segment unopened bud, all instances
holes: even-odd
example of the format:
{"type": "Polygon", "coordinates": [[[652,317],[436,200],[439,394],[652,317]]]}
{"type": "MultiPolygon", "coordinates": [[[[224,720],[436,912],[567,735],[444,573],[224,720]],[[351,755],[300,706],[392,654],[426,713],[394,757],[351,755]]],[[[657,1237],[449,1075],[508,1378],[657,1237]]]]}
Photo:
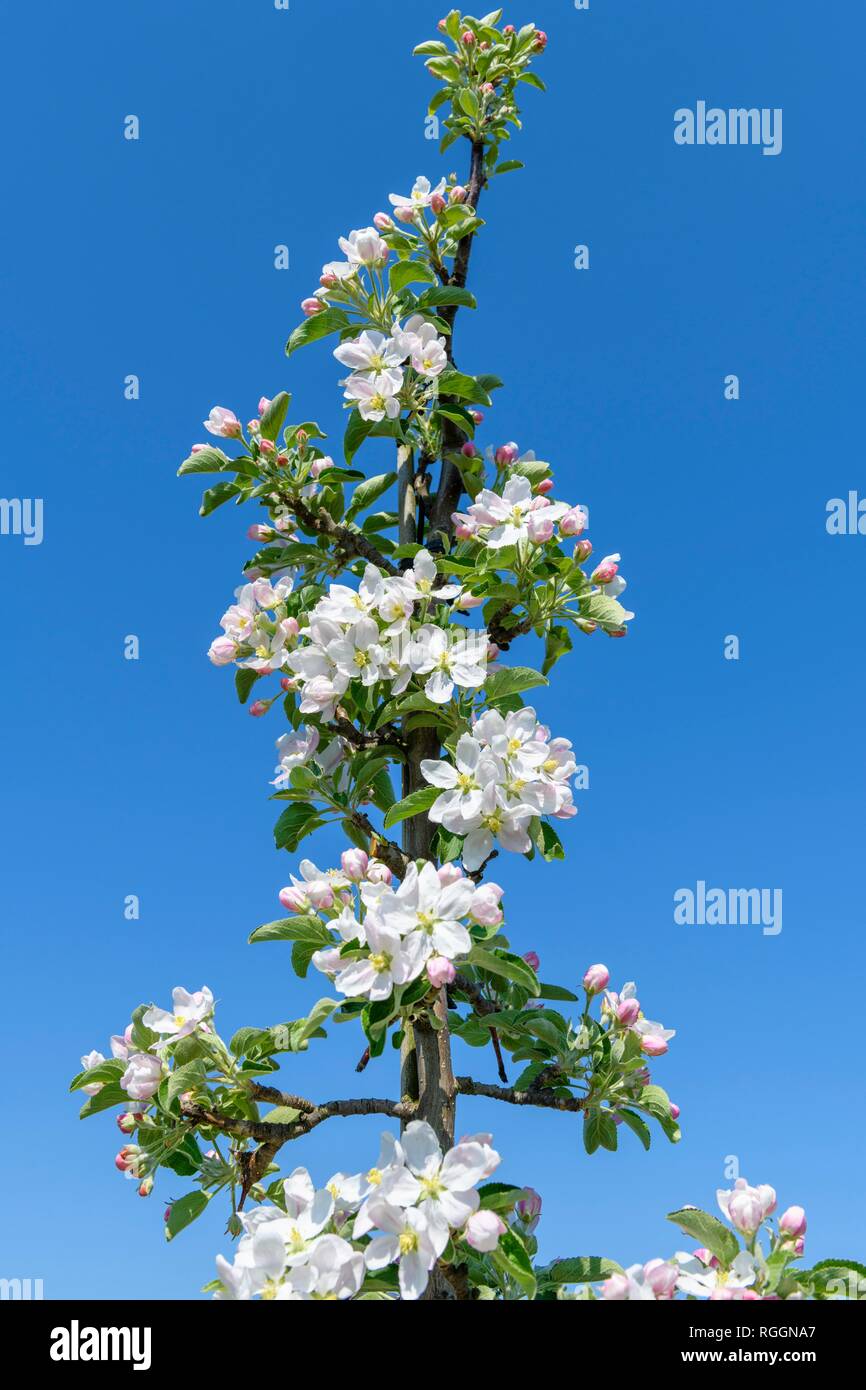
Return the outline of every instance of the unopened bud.
{"type": "Polygon", "coordinates": [[[271,705],[271,701],[261,700],[257,700],[249,706],[249,714],[253,717],[261,717],[267,713],[271,705]]]}
{"type": "Polygon", "coordinates": [[[301,302],[301,306],[302,311],[306,317],[311,317],[322,311],[326,307],[321,300],[315,297],[308,297],[301,302]]]}

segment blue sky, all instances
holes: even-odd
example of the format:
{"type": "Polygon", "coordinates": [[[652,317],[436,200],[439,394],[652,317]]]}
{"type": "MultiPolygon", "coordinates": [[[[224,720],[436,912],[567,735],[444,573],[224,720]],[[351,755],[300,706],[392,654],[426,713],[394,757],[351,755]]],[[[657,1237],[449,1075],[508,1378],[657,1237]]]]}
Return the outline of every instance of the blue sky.
{"type": "MultiPolygon", "coordinates": [[[[851,5],[739,0],[714,6],[538,0],[508,17],[547,29],[546,96],[529,91],[515,154],[528,166],[490,189],[471,277],[480,308],[459,321],[460,365],[506,379],[480,440],[516,440],[554,463],[560,495],[589,505],[597,551],[621,550],[635,621],[628,641],[581,640],[536,706],[591,769],[563,866],[498,860],[513,943],[540,952],[545,977],[568,983],[599,959],[678,1035],[655,1075],[682,1107],[683,1143],[586,1157],[570,1118],[461,1101],[460,1129],[493,1128],[506,1176],[544,1194],[543,1255],[603,1253],[627,1262],[673,1251],[680,1239],[663,1214],[686,1201],[711,1207],[729,1154],[746,1176],[807,1207],[811,1258],[865,1253],[859,980],[862,976],[863,596],[866,538],[826,534],[826,501],[865,486],[861,436],[864,208],[860,174],[862,16],[851,5]],[[675,146],[672,113],[698,102],[784,109],[784,151],[675,146]],[[715,886],[782,888],[784,929],[675,925],[672,894],[702,879],[715,886]],[[590,245],[590,271],[573,270],[575,244],[590,245]],[[740,400],[723,399],[726,374],[740,376],[740,400]],[[740,660],[723,659],[727,635],[740,637],[740,660]]],[[[3,108],[8,199],[0,264],[10,343],[3,370],[4,496],[44,498],[44,544],[0,536],[6,630],[3,704],[4,1100],[2,1276],[43,1277],[47,1296],[192,1296],[212,1274],[212,1253],[227,1246],[216,1211],[164,1249],[161,1208],[185,1186],[168,1174],[146,1202],[112,1168],[119,1137],[110,1118],[81,1123],[65,1088],[82,1052],[106,1046],[140,1000],[165,1001],[174,983],[214,989],[223,1031],[301,1016],[324,989],[292,975],[287,947],[245,945],[250,929],[272,917],[291,862],[273,849],[268,788],[277,723],[250,720],[204,655],[247,553],[246,517],[228,508],[201,522],[196,481],[174,475],[213,403],[250,417],[261,394],[291,389],[299,413],[340,435],[339,369],[324,347],[285,361],[282,345],[339,234],[367,223],[391,191],[462,166],[423,137],[430,78],[411,53],[444,9],[423,0],[293,0],[286,14],[263,0],[97,3],[83,11],[57,2],[8,13],[3,108]],[[124,897],[140,895],[141,921],[124,921],[124,897]],[[140,141],[122,139],[127,114],[141,117],[140,141]],[[140,375],[141,400],[124,400],[126,374],[140,375]],[[140,661],[123,660],[125,635],[140,637],[140,661]],[[291,269],[273,269],[275,244],[289,245],[291,269]]],[[[317,1097],[395,1091],[390,1059],[355,1077],[359,1038],[348,1026],[285,1066],[286,1085],[317,1097]]],[[[320,1176],[361,1165],[376,1147],[377,1121],[325,1125],[287,1156],[320,1176]]],[[[464,1053],[458,1065],[494,1080],[490,1058],[464,1053]]],[[[339,847],[322,836],[314,857],[325,864],[339,847]]]]}

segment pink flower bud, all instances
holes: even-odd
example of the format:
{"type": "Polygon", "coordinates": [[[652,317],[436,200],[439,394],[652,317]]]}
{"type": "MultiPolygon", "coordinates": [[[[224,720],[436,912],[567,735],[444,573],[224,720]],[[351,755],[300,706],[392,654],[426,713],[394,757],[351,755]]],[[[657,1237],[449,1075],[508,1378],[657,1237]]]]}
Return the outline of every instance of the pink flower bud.
{"type": "Polygon", "coordinates": [[[535,544],[544,544],[552,539],[554,527],[554,522],[546,518],[543,512],[532,511],[527,515],[526,523],[529,540],[535,544]]]}
{"type": "Polygon", "coordinates": [[[449,199],[452,204],[461,204],[465,203],[468,196],[468,191],[463,185],[454,185],[449,191],[449,199]]]}
{"type": "Polygon", "coordinates": [[[258,441],[259,452],[269,456],[276,452],[276,446],[274,442],[262,436],[258,441]]]}
{"type": "Polygon", "coordinates": [[[555,485],[553,478],[548,478],[540,481],[534,488],[534,493],[538,496],[543,497],[553,491],[555,485]]]}
{"type": "Polygon", "coordinates": [[[280,890],[278,897],[282,906],[290,913],[303,913],[309,904],[305,894],[295,887],[287,886],[280,890]]]}
{"type": "Polygon", "coordinates": [[[732,1192],[727,1205],[728,1218],[735,1229],[744,1234],[753,1235],[760,1227],[763,1216],[763,1209],[760,1196],[755,1189],[745,1186],[732,1192]]]}
{"type": "Polygon", "coordinates": [[[542,1211],[542,1198],[533,1188],[526,1188],[527,1196],[517,1203],[515,1209],[521,1221],[530,1233],[537,1227],[542,1211]]]}
{"type": "Polygon", "coordinates": [[[117,1126],[124,1135],[131,1135],[135,1130],[139,1120],[133,1112],[123,1112],[116,1116],[117,1126]]]}
{"type": "Polygon", "coordinates": [[[452,982],[456,976],[456,970],[454,964],[446,958],[441,956],[431,956],[426,963],[426,969],[428,977],[432,986],[437,989],[452,982]]]}
{"type": "Polygon", "coordinates": [[[125,1158],[126,1150],[122,1149],[117,1154],[114,1161],[116,1167],[119,1171],[124,1172],[128,1170],[133,1165],[125,1158]]]}
{"type": "Polygon", "coordinates": [[[460,611],[466,612],[483,605],[485,601],[483,596],[463,591],[454,601],[454,606],[460,611]]]}
{"type": "Polygon", "coordinates": [[[589,967],[583,977],[583,984],[586,991],[591,994],[600,993],[609,984],[610,975],[606,966],[602,964],[596,964],[589,967]]]}
{"type": "Polygon", "coordinates": [[[461,35],[461,40],[465,46],[472,47],[476,41],[476,36],[472,31],[468,30],[461,35]]]}
{"type": "Polygon", "coordinates": [[[282,620],[280,624],[280,629],[287,640],[298,636],[300,630],[298,622],[296,618],[290,616],[282,620]]]}
{"type": "Polygon", "coordinates": [[[640,1004],[638,1000],[632,997],[620,1001],[617,1005],[616,1010],[616,1017],[621,1024],[628,1027],[637,1021],[640,1014],[640,1004]]]}
{"type": "Polygon", "coordinates": [[[404,204],[396,207],[394,215],[399,222],[406,224],[412,223],[415,219],[415,210],[413,206],[409,204],[404,204]]]}
{"type": "Polygon", "coordinates": [[[666,1261],[655,1259],[646,1263],[644,1267],[644,1275],[645,1281],[653,1290],[657,1299],[669,1299],[673,1298],[680,1272],[679,1265],[674,1261],[666,1261]]]}
{"type": "Polygon", "coordinates": [[[535,33],[534,46],[537,51],[542,52],[546,48],[548,41],[548,36],[546,32],[540,30],[535,33]]]}
{"type": "Polygon", "coordinates": [[[471,459],[477,456],[477,450],[475,445],[472,442],[468,441],[462,445],[461,452],[464,457],[471,459]]]}
{"type": "Polygon", "coordinates": [[[515,462],[519,456],[519,449],[517,444],[512,441],[497,447],[494,457],[497,464],[502,467],[509,466],[515,462]]]}
{"type": "Polygon", "coordinates": [[[641,1035],[640,1039],[641,1045],[641,1049],[647,1056],[654,1057],[664,1056],[669,1050],[667,1042],[660,1033],[647,1033],[641,1035]]]}
{"type": "Polygon", "coordinates": [[[671,1115],[672,1119],[676,1120],[679,1118],[681,1111],[680,1107],[675,1103],[672,1102],[670,1107],[671,1115]]]}
{"type": "Polygon", "coordinates": [[[540,966],[540,958],[534,950],[531,950],[523,954],[523,959],[536,972],[540,966]]]}
{"type": "Polygon", "coordinates": [[[441,866],[437,870],[437,874],[439,881],[443,888],[447,887],[463,878],[463,870],[458,864],[452,861],[441,866]]]}
{"type": "Polygon", "coordinates": [[[495,1249],[498,1244],[500,1236],[507,1230],[505,1223],[495,1212],[487,1209],[481,1209],[472,1213],[467,1221],[465,1229],[465,1237],[469,1245],[480,1252],[489,1252],[495,1249]]]}
{"type": "Polygon", "coordinates": [[[392,230],[394,226],[394,222],[390,216],[384,212],[379,211],[375,214],[373,220],[374,226],[380,231],[384,232],[392,230]]]}
{"type": "Polygon", "coordinates": [[[273,533],[271,528],[261,524],[252,524],[247,531],[247,538],[252,541],[266,541],[273,533]]]}
{"type": "Polygon", "coordinates": [[[312,477],[318,479],[321,474],[334,466],[334,460],[330,456],[326,456],[320,459],[314,460],[311,466],[310,471],[312,477]]]}
{"type": "Polygon", "coordinates": [[[470,409],[468,412],[476,425],[482,423],[485,417],[482,411],[475,409],[470,409]]]}
{"type": "Polygon", "coordinates": [[[257,700],[249,706],[249,714],[253,717],[261,717],[267,713],[270,707],[271,701],[261,700],[257,700]]]}
{"type": "Polygon", "coordinates": [[[796,1238],[804,1237],[807,1227],[806,1213],[802,1207],[794,1205],[788,1208],[779,1219],[779,1228],[785,1235],[796,1238]]]}
{"type": "Polygon", "coordinates": [[[369,863],[366,876],[368,882],[390,884],[393,878],[392,871],[385,864],[378,860],[373,859],[369,863]]]}
{"type": "Polygon", "coordinates": [[[495,87],[493,83],[489,82],[485,82],[481,88],[482,92],[488,95],[495,93],[495,87]]]}
{"type": "Polygon", "coordinates": [[[234,438],[240,437],[242,430],[240,422],[233,411],[223,407],[217,406],[211,409],[208,419],[204,423],[205,428],[212,434],[219,437],[234,438]]]}
{"type": "Polygon", "coordinates": [[[229,664],[235,659],[238,649],[237,644],[230,638],[221,635],[213,641],[208,652],[209,660],[216,666],[223,666],[229,664]]]}
{"type": "Polygon", "coordinates": [[[350,848],[341,854],[341,866],[344,874],[351,882],[360,882],[366,875],[369,863],[369,857],[364,851],[358,848],[350,848]]]}
{"type": "Polygon", "coordinates": [[[515,27],[510,24],[504,27],[503,32],[504,36],[512,36],[515,32],[515,27]]]}
{"type": "Polygon", "coordinates": [[[591,583],[599,585],[609,583],[616,575],[619,567],[618,563],[620,556],[616,554],[604,558],[599,564],[593,572],[591,576],[591,583]]]}
{"type": "Polygon", "coordinates": [[[495,643],[492,642],[488,644],[486,656],[488,662],[494,662],[499,656],[501,654],[499,646],[495,643]]]}
{"type": "Polygon", "coordinates": [[[303,300],[300,306],[303,312],[306,317],[311,317],[321,312],[326,307],[321,300],[315,297],[308,297],[303,300]]]}
{"type": "Polygon", "coordinates": [[[320,287],[327,289],[332,289],[339,283],[339,279],[337,275],[332,272],[323,272],[319,280],[320,287]]]}
{"type": "Polygon", "coordinates": [[[200,443],[195,443],[191,448],[191,455],[197,454],[212,446],[200,443]]]}
{"type": "Polygon", "coordinates": [[[471,540],[475,535],[475,528],[464,521],[455,524],[455,536],[461,540],[471,540]]]}
{"type": "Polygon", "coordinates": [[[288,693],[295,688],[294,681],[288,677],[283,677],[280,681],[280,685],[282,690],[288,693]]]}
{"type": "Polygon", "coordinates": [[[757,1190],[761,1198],[763,1214],[765,1218],[774,1212],[777,1206],[777,1195],[774,1189],[770,1186],[766,1184],[758,1184],[757,1190]]]}
{"type": "Polygon", "coordinates": [[[149,1175],[143,1179],[138,1188],[138,1196],[145,1198],[151,1195],[154,1185],[154,1181],[153,1177],[149,1175]]]}
{"type": "Polygon", "coordinates": [[[574,619],[577,627],[586,634],[593,634],[597,629],[598,625],[596,621],[583,618],[574,619]]]}
{"type": "Polygon", "coordinates": [[[438,216],[444,211],[447,205],[446,201],[442,195],[438,193],[434,193],[431,197],[430,206],[434,214],[438,216]]]}
{"type": "Polygon", "coordinates": [[[593,551],[592,543],[587,539],[583,539],[577,542],[574,552],[574,558],[577,563],[582,563],[589,558],[593,551]]]}
{"type": "Polygon", "coordinates": [[[440,32],[446,32],[447,28],[447,24],[445,18],[438,20],[437,27],[440,32]]]}
{"type": "Polygon", "coordinates": [[[585,509],[581,507],[575,507],[569,509],[560,519],[559,524],[560,532],[564,537],[579,536],[586,526],[587,518],[585,509]]]}
{"type": "Polygon", "coordinates": [[[258,404],[258,413],[261,418],[271,405],[271,399],[262,396],[258,404]]]}

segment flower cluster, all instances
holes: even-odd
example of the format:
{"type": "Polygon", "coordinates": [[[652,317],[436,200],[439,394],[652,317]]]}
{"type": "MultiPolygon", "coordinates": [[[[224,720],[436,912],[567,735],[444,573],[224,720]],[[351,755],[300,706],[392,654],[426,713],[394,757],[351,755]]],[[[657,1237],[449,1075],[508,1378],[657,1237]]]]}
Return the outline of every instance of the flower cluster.
{"type": "Polygon", "coordinates": [[[316,912],[327,927],[331,943],[315,951],[311,963],[334,980],[336,988],[349,998],[388,999],[397,987],[408,985],[424,975],[428,985],[438,988],[456,978],[454,961],[469,954],[473,946],[468,924],[495,928],[502,920],[502,888],[490,882],[477,887],[456,865],[409,865],[401,883],[395,889],[390,871],[362,851],[351,848],[342,855],[342,871],[320,871],[309,860],[301,861],[300,874],[279,895],[285,910],[296,913],[316,912]]]}
{"type": "Polygon", "coordinates": [[[527,854],[533,845],[527,828],[533,819],[542,816],[566,819],[576,814],[570,780],[577,769],[569,739],[551,738],[549,729],[540,724],[532,706],[505,715],[490,709],[474,721],[471,733],[462,735],[457,743],[453,761],[427,759],[421,762],[422,775],[430,785],[443,790],[429,809],[430,820],[463,839],[462,858],[467,871],[474,872],[490,857],[496,847],[527,854]]]}
{"type": "Polygon", "coordinates": [[[494,1211],[481,1209],[477,1184],[492,1174],[501,1161],[486,1133],[466,1137],[444,1155],[431,1127],[423,1121],[410,1121],[399,1141],[386,1131],[376,1166],[353,1176],[337,1173],[317,1192],[307,1170],[300,1167],[278,1185],[274,1206],[261,1206],[239,1217],[243,1230],[233,1263],[217,1256],[219,1282],[214,1295],[222,1299],[343,1300],[358,1296],[364,1286],[398,1290],[403,1300],[415,1300],[425,1291],[432,1268],[452,1240],[480,1252],[493,1252],[506,1226],[494,1211]],[[396,1265],[395,1284],[381,1275],[396,1265]]]}
{"type": "Polygon", "coordinates": [[[741,1249],[735,1237],[713,1217],[695,1208],[686,1207],[669,1218],[690,1234],[703,1235],[709,1242],[690,1253],[679,1251],[669,1260],[654,1259],[642,1265],[637,1264],[608,1278],[600,1287],[601,1299],[616,1301],[661,1301],[673,1299],[678,1293],[689,1298],[719,1300],[754,1300],[804,1297],[803,1290],[790,1264],[803,1254],[807,1215],[800,1206],[792,1206],[782,1213],[775,1230],[768,1219],[776,1211],[777,1199],[774,1189],[767,1185],[753,1187],[740,1177],[732,1190],[718,1190],[717,1197],[719,1208],[734,1230],[745,1239],[747,1248],[741,1249]],[[756,1236],[765,1225],[770,1237],[769,1259],[756,1236]]]}
{"type": "Polygon", "coordinates": [[[665,1029],[662,1024],[644,1018],[634,982],[627,982],[621,992],[606,991],[602,1005],[602,1014],[610,1019],[615,1028],[623,1032],[633,1032],[639,1039],[641,1050],[648,1056],[663,1056],[668,1050],[668,1042],[675,1034],[675,1030],[665,1029]]]}
{"type": "Polygon", "coordinates": [[[356,339],[347,341],[333,351],[337,360],[352,369],[352,374],[343,382],[346,401],[357,408],[363,420],[373,422],[396,418],[401,412],[405,373],[402,365],[408,361],[419,376],[435,380],[448,365],[445,341],[438,333],[436,326],[421,315],[412,315],[403,328],[395,322],[390,337],[374,330],[366,330],[356,339]]]}

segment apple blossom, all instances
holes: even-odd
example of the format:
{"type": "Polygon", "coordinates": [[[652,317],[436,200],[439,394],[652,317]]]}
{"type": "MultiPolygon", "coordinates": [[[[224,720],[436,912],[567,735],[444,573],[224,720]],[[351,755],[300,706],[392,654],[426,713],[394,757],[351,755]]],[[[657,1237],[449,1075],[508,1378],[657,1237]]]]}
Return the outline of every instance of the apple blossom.
{"type": "Polygon", "coordinates": [[[241,424],[234,412],[224,407],[216,406],[211,409],[208,419],[204,422],[204,426],[210,433],[219,437],[230,438],[238,438],[241,434],[241,424]]]}
{"type": "Polygon", "coordinates": [[[468,1244],[478,1251],[486,1253],[496,1249],[500,1237],[507,1229],[506,1225],[495,1212],[487,1210],[480,1210],[472,1213],[467,1221],[464,1234],[468,1244]]]}
{"type": "Polygon", "coordinates": [[[142,1020],[145,1027],[163,1036],[164,1040],[176,1041],[195,1032],[213,1012],[214,1000],[212,992],[206,987],[192,993],[179,986],[172,991],[172,1008],[168,1011],[153,1007],[145,1012],[142,1020]]]}
{"type": "Polygon", "coordinates": [[[149,1053],[134,1053],[129,1057],[127,1067],[120,1079],[120,1085],[133,1100],[149,1100],[159,1087],[163,1076],[163,1064],[158,1058],[149,1053]]]}
{"type": "Polygon", "coordinates": [[[583,977],[583,984],[588,994],[595,994],[604,990],[609,982],[610,975],[606,966],[602,964],[597,964],[589,967],[583,977]]]}

